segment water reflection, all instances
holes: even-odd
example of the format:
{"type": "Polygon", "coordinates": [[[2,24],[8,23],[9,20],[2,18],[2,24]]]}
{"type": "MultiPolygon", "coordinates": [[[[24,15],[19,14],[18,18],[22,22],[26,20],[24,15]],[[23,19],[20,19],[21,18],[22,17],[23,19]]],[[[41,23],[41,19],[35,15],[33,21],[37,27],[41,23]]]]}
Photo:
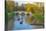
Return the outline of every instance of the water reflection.
{"type": "MultiPolygon", "coordinates": [[[[25,13],[18,14],[20,13],[15,13],[16,15],[15,14],[14,19],[13,30],[19,30],[28,29],[32,29],[32,26],[26,23],[25,24],[25,19],[27,16],[25,14],[25,13]]],[[[28,14],[27,14],[28,16],[30,15],[28,14]]]]}

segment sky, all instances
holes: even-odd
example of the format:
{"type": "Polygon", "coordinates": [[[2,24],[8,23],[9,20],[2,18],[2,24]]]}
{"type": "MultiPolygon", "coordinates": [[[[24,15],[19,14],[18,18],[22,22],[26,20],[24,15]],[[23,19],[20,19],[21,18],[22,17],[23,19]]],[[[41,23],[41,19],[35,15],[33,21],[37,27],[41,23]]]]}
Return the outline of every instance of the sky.
{"type": "Polygon", "coordinates": [[[28,2],[33,3],[29,0],[13,0],[16,2],[23,3],[27,3],[28,2]]]}
{"type": "Polygon", "coordinates": [[[20,6],[23,2],[23,4],[29,3],[33,3],[29,0],[14,0],[14,1],[19,3],[20,6]]]}

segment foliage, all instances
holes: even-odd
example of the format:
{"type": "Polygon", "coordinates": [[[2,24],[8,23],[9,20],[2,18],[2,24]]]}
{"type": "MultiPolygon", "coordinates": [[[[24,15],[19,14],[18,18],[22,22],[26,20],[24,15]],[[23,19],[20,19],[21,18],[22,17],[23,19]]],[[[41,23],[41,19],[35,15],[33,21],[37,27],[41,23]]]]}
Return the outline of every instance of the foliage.
{"type": "Polygon", "coordinates": [[[6,1],[6,11],[8,11],[8,21],[13,18],[13,12],[15,5],[14,1],[6,1]]]}
{"type": "Polygon", "coordinates": [[[14,1],[6,1],[6,10],[7,8],[8,12],[12,12],[15,6],[15,5],[14,1]]]}
{"type": "MultiPolygon", "coordinates": [[[[40,23],[40,24],[43,24],[43,21],[44,21],[44,16],[43,16],[44,7],[42,6],[42,7],[39,7],[39,5],[31,4],[30,3],[26,4],[25,9],[27,12],[32,12],[32,16],[33,16],[33,18],[30,18],[30,20],[28,20],[28,23],[31,23],[35,19],[35,22],[39,22],[35,24],[39,24],[40,23]],[[32,20],[33,19],[33,20],[32,20]]],[[[29,18],[28,19],[29,19],[29,18]]]]}
{"type": "Polygon", "coordinates": [[[24,4],[24,6],[25,4],[24,9],[21,4],[21,6],[16,6],[14,2],[15,1],[6,1],[6,9],[8,12],[8,19],[12,18],[15,14],[12,12],[17,11],[22,11],[22,8],[27,12],[31,12],[33,17],[26,18],[28,19],[26,20],[29,24],[30,23],[35,19],[37,23],[38,20],[40,23],[43,23],[44,15],[43,17],[44,12],[42,11],[44,11],[44,7],[39,7],[39,5],[32,4],[30,3],[24,4]]]}

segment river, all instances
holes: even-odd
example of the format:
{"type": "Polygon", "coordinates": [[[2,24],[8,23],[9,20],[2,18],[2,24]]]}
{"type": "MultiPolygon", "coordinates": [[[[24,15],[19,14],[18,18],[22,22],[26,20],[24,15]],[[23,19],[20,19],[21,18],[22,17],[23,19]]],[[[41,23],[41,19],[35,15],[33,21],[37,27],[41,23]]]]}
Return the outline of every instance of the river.
{"type": "Polygon", "coordinates": [[[23,15],[25,16],[20,15],[16,15],[15,17],[14,15],[14,19],[13,28],[15,30],[19,30],[28,29],[32,29],[32,25],[30,25],[26,23],[25,22],[25,18],[28,16],[23,15]]]}
{"type": "Polygon", "coordinates": [[[25,22],[25,18],[27,18],[27,16],[23,15],[25,16],[19,15],[15,15],[14,18],[13,26],[12,29],[15,30],[25,30],[29,29],[33,29],[37,28],[35,29],[42,28],[44,27],[42,26],[31,25],[26,23],[25,22]]]}

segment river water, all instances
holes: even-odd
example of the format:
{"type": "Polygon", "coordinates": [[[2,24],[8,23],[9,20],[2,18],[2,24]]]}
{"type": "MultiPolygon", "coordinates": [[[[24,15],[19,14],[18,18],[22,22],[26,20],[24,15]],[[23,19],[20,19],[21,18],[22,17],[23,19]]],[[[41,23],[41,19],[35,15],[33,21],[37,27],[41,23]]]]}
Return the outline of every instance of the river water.
{"type": "Polygon", "coordinates": [[[27,24],[26,22],[25,24],[25,18],[28,16],[23,15],[25,16],[19,15],[15,15],[14,18],[13,29],[14,30],[19,30],[28,29],[32,29],[32,25],[27,24]]]}
{"type": "Polygon", "coordinates": [[[25,23],[25,19],[28,17],[26,15],[22,16],[23,15],[15,15],[14,18],[13,26],[12,29],[15,30],[23,30],[34,29],[43,28],[43,26],[40,26],[32,25],[25,23]]]}

